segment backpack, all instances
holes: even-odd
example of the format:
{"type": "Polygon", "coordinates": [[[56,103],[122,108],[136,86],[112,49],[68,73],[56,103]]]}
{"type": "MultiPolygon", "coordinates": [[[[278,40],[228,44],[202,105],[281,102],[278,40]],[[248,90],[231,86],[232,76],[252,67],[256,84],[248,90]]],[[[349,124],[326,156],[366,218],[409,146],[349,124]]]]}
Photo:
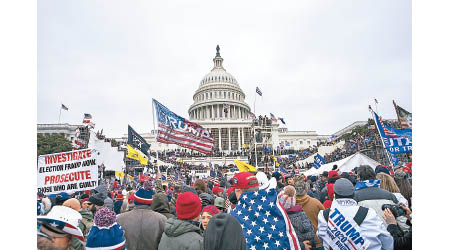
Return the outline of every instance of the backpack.
{"type": "MultiPolygon", "coordinates": [[[[359,227],[361,224],[364,220],[368,213],[369,209],[365,207],[359,206],[358,210],[353,219],[357,224],[359,227]]],[[[328,221],[330,209],[328,208],[323,211],[323,215],[326,221],[328,221]]]]}
{"type": "Polygon", "coordinates": [[[94,224],[93,220],[89,220],[83,217],[82,218],[82,219],[80,223],[81,224],[84,226],[81,226],[80,224],[83,233],[84,237],[88,237],[86,236],[88,235],[91,228],[94,224]]]}

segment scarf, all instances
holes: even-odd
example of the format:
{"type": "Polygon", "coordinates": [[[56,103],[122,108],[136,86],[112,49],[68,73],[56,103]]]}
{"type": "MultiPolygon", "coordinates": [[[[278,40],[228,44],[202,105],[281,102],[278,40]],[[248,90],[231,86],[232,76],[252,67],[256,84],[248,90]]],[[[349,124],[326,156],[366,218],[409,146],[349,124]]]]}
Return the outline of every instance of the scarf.
{"type": "Polygon", "coordinates": [[[357,191],[361,189],[367,188],[370,187],[379,187],[381,181],[377,179],[372,179],[370,180],[360,181],[356,183],[354,190],[357,191]]]}

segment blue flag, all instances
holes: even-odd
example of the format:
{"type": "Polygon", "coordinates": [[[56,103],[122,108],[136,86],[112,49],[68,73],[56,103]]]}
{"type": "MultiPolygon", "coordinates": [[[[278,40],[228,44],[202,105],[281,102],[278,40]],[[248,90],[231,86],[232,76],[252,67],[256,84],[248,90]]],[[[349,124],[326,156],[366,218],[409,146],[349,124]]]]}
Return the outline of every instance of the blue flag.
{"type": "Polygon", "coordinates": [[[391,160],[391,163],[392,161],[394,167],[398,165],[398,159],[396,155],[394,154],[388,153],[391,160]]]}
{"type": "Polygon", "coordinates": [[[325,159],[319,154],[317,154],[314,158],[314,167],[317,169],[322,165],[326,163],[325,159]]]}
{"type": "Polygon", "coordinates": [[[288,174],[290,173],[287,171],[287,170],[280,166],[280,168],[279,168],[281,173],[288,174]]]}
{"type": "Polygon", "coordinates": [[[294,229],[285,210],[277,199],[277,193],[274,189],[243,193],[237,203],[235,208],[229,213],[236,218],[241,225],[246,241],[247,250],[266,249],[301,249],[294,229]]]}
{"type": "Polygon", "coordinates": [[[396,129],[389,126],[383,123],[381,119],[376,113],[372,111],[375,117],[375,121],[385,147],[389,152],[393,154],[408,153],[412,152],[412,129],[396,129]]]}
{"type": "Polygon", "coordinates": [[[279,120],[285,125],[286,124],[284,120],[284,118],[282,118],[278,117],[279,120]]]}
{"type": "Polygon", "coordinates": [[[268,153],[272,153],[272,150],[268,148],[265,146],[264,145],[263,150],[268,153]]]}

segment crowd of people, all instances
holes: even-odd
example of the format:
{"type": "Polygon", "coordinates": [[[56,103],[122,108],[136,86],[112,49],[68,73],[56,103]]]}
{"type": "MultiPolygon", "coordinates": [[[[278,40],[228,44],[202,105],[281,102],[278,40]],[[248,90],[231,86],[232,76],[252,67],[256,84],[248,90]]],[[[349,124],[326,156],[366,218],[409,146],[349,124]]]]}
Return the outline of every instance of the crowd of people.
{"type": "Polygon", "coordinates": [[[257,172],[239,172],[228,180],[219,184],[198,178],[192,185],[163,181],[156,177],[131,185],[121,185],[120,180],[102,181],[95,189],[69,194],[64,192],[48,195],[37,193],[37,245],[38,249],[204,249],[284,249],[344,249],[351,244],[354,249],[411,249],[412,236],[411,221],[412,194],[411,189],[412,165],[393,169],[380,165],[374,169],[367,165],[356,166],[351,172],[340,172],[336,165],[332,171],[324,172],[319,176],[257,172]],[[277,218],[281,218],[284,226],[280,228],[277,218]]]}

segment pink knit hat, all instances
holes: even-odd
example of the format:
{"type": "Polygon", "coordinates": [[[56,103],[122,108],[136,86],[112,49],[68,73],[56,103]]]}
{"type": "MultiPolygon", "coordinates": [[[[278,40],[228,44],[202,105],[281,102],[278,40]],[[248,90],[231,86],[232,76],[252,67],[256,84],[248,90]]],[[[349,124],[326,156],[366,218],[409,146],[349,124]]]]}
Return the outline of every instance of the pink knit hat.
{"type": "Polygon", "coordinates": [[[282,191],[279,193],[278,198],[282,206],[287,210],[295,206],[296,204],[296,191],[294,187],[289,185],[285,187],[284,187],[283,191],[282,191]]]}

